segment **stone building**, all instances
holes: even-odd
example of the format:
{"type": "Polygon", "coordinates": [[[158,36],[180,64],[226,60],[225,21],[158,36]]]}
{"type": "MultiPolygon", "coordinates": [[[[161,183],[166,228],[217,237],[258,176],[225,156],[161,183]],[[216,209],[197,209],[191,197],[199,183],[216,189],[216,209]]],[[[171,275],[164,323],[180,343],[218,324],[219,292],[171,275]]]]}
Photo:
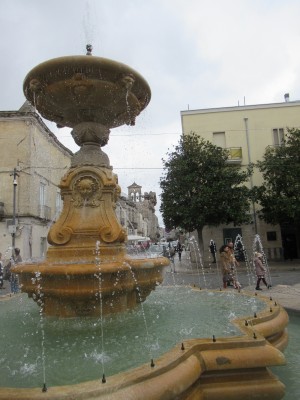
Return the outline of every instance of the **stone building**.
{"type": "MultiPolygon", "coordinates": [[[[245,168],[251,163],[255,163],[263,157],[265,150],[268,146],[279,146],[288,128],[300,128],[300,101],[289,101],[289,97],[286,93],[284,102],[278,103],[206,109],[201,109],[182,111],[181,116],[183,133],[187,135],[191,132],[195,132],[196,134],[220,147],[228,149],[230,154],[228,162],[245,168]]],[[[238,234],[242,235],[244,243],[248,249],[252,248],[253,239],[256,233],[260,236],[265,251],[269,259],[281,259],[283,255],[283,243],[287,240],[294,242],[294,259],[300,256],[296,238],[297,230],[291,225],[274,226],[265,223],[257,217],[258,205],[254,205],[252,212],[252,224],[236,227],[232,225],[215,227],[205,227],[203,233],[204,243],[207,243],[207,250],[210,239],[214,239],[218,247],[230,240],[234,240],[238,234]]],[[[261,185],[263,178],[256,167],[249,185],[261,185]]]]}
{"type": "Polygon", "coordinates": [[[21,249],[21,254],[24,260],[42,258],[45,254],[47,247],[47,235],[49,227],[56,219],[62,209],[62,202],[58,185],[61,178],[70,166],[71,157],[73,153],[59,142],[55,135],[51,132],[27,100],[19,111],[0,111],[0,118],[0,230],[0,250],[6,258],[10,257],[12,244],[21,249]]]}

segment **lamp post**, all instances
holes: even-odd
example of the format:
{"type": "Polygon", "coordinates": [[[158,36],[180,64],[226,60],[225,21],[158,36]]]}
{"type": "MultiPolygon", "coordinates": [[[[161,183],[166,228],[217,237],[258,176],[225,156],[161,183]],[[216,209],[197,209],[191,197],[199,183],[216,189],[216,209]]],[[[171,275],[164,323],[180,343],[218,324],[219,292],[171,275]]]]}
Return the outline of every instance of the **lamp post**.
{"type": "Polygon", "coordinates": [[[15,244],[16,223],[16,192],[18,183],[17,182],[17,176],[19,176],[15,167],[14,170],[11,176],[13,176],[13,222],[11,234],[12,234],[12,253],[14,252],[15,244]]]}
{"type": "MultiPolygon", "coordinates": [[[[247,144],[248,156],[248,162],[250,165],[251,161],[251,157],[250,146],[249,135],[248,122],[248,118],[244,118],[245,128],[247,144]]],[[[252,200],[253,215],[255,234],[259,233],[258,232],[257,226],[256,213],[255,202],[252,200]]],[[[253,187],[253,183],[252,174],[250,177],[250,182],[251,190],[253,187]]]]}

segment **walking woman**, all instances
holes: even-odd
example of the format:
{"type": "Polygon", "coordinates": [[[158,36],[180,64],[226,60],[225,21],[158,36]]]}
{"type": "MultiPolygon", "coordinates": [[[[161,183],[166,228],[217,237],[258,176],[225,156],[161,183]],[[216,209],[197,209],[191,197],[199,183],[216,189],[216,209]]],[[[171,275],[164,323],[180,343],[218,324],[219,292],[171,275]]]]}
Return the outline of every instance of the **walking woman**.
{"type": "Polygon", "coordinates": [[[268,289],[272,286],[268,284],[265,278],[266,270],[265,266],[263,264],[262,259],[263,261],[263,256],[261,253],[257,252],[255,252],[254,255],[254,262],[255,272],[257,277],[256,290],[262,290],[260,287],[260,282],[262,281],[268,289]]]}

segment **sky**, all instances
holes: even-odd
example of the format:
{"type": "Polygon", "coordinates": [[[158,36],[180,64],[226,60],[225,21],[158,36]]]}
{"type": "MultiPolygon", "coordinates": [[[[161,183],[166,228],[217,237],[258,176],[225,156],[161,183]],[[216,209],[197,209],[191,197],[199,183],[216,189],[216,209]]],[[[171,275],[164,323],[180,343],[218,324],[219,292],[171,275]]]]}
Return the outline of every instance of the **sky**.
{"type": "MultiPolygon", "coordinates": [[[[142,186],[142,192],[156,191],[158,202],[156,210],[161,226],[163,222],[159,210],[161,193],[159,182],[163,174],[163,161],[178,142],[182,131],[180,111],[186,110],[279,102],[284,102],[284,93],[289,93],[291,101],[300,99],[300,0],[87,0],[0,0],[0,111],[18,110],[24,102],[23,81],[28,72],[38,64],[52,58],[71,55],[84,55],[86,43],[92,43],[94,55],[125,63],[140,73],[150,85],[152,94],[150,104],[137,118],[135,127],[124,126],[111,130],[109,143],[103,149],[109,156],[123,193],[127,193],[127,187],[134,182],[142,186]]],[[[63,144],[75,152],[79,149],[72,139],[68,128],[57,129],[54,123],[45,122],[63,144]]]]}

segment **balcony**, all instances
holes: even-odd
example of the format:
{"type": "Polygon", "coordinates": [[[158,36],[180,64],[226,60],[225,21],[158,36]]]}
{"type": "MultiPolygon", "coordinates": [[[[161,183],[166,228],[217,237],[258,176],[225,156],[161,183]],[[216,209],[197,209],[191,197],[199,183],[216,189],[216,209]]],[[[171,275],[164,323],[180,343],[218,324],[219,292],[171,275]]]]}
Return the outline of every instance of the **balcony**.
{"type": "Polygon", "coordinates": [[[242,148],[240,147],[229,147],[231,148],[226,148],[229,154],[227,162],[229,164],[240,164],[242,161],[242,148]]]}
{"type": "Polygon", "coordinates": [[[43,205],[39,205],[38,210],[38,217],[44,220],[51,220],[51,208],[47,206],[43,205]]]}

